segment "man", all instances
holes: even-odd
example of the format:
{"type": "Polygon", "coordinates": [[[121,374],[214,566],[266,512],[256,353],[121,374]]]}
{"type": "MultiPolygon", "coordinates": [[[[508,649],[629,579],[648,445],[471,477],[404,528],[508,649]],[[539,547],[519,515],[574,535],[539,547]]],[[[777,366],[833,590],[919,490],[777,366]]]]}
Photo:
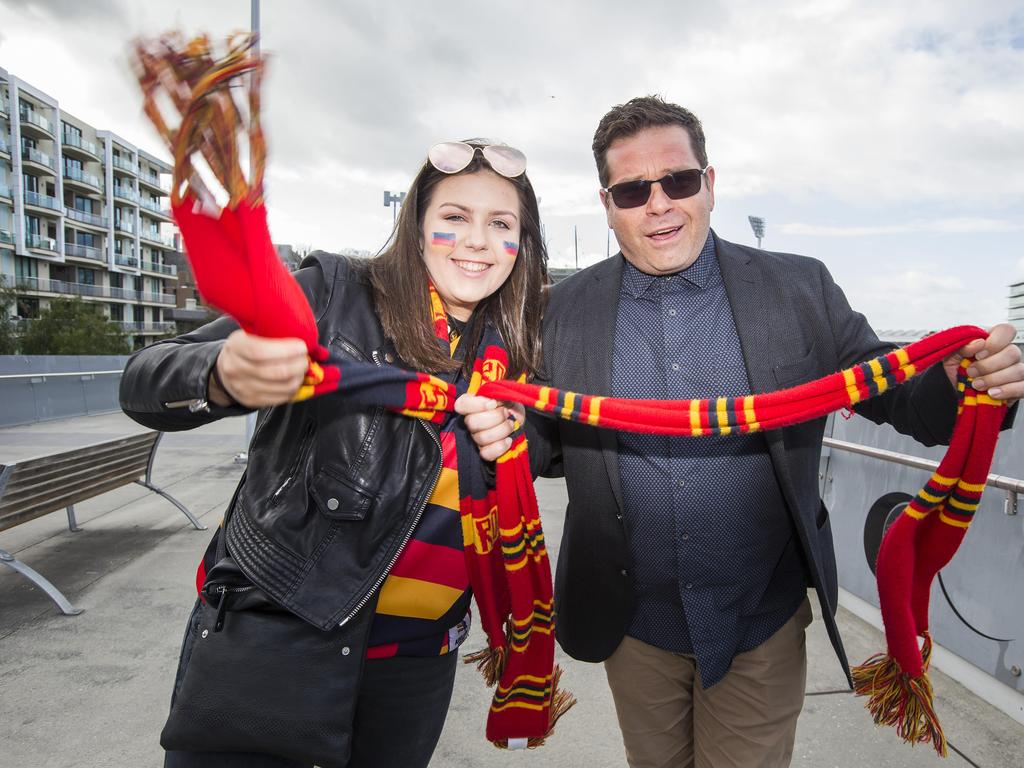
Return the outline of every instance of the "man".
{"type": "MultiPolygon", "coordinates": [[[[569,500],[556,578],[558,640],[569,656],[604,663],[632,768],[680,766],[788,766],[807,676],[804,631],[811,618],[806,587],[815,587],[830,637],[845,671],[849,667],[835,623],[837,581],[828,514],[817,492],[824,419],[761,434],[695,439],[618,433],[530,414],[527,431],[533,464],[544,474],[565,476],[569,500]]],[[[723,241],[709,229],[716,171],[708,163],[701,123],[691,112],[652,96],[614,107],[599,123],[593,146],[602,187],[600,197],[623,252],[552,287],[544,327],[545,378],[554,387],[592,394],[669,399],[738,395],[776,390],[812,380],[888,351],[818,260],[762,251],[723,241]]],[[[855,408],[873,421],[885,422],[929,445],[948,441],[956,414],[955,367],[963,355],[976,356],[977,388],[1011,401],[1024,395],[1024,373],[1012,326],[1000,325],[939,367],[855,408]]],[[[466,398],[458,405],[486,460],[508,448],[509,410],[482,398],[466,398]]]]}

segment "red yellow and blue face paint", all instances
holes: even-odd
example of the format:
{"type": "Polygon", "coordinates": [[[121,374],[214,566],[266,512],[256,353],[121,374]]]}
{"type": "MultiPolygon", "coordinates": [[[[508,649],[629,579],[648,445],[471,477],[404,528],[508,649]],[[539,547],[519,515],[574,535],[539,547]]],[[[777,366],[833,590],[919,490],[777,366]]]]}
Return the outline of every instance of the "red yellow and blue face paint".
{"type": "Polygon", "coordinates": [[[454,249],[456,240],[454,232],[434,232],[432,236],[431,245],[438,248],[454,249]]]}
{"type": "Polygon", "coordinates": [[[519,244],[515,242],[503,241],[503,247],[505,252],[509,255],[514,257],[518,255],[519,248],[519,244]]]}

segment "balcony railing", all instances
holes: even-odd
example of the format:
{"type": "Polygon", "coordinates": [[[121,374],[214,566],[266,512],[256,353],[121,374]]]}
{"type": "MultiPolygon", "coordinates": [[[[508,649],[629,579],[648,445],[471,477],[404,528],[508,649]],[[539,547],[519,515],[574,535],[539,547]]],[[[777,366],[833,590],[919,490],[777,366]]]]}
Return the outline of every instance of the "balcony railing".
{"type": "Polygon", "coordinates": [[[103,262],[107,261],[105,254],[102,249],[77,243],[65,243],[65,255],[93,260],[103,262]]]}
{"type": "Polygon", "coordinates": [[[14,238],[13,233],[9,232],[10,231],[0,229],[0,243],[12,245],[14,244],[14,238]]]}
{"type": "Polygon", "coordinates": [[[22,157],[32,162],[48,167],[53,170],[57,170],[55,162],[49,155],[31,147],[24,147],[22,151],[22,157]]]}
{"type": "Polygon", "coordinates": [[[5,116],[9,115],[9,107],[8,100],[0,95],[0,114],[5,116]]]}
{"type": "Polygon", "coordinates": [[[176,296],[172,294],[155,293],[145,292],[141,294],[140,300],[147,302],[158,303],[172,305],[176,305],[176,296]]]}
{"type": "Polygon", "coordinates": [[[140,195],[138,201],[139,205],[148,210],[167,218],[171,218],[171,212],[168,208],[162,207],[159,203],[155,202],[150,198],[140,195]]]}
{"type": "Polygon", "coordinates": [[[119,323],[126,332],[145,332],[164,333],[173,332],[175,329],[175,323],[170,321],[156,322],[124,321],[119,321],[119,323]]]}
{"type": "Polygon", "coordinates": [[[169,194],[169,184],[162,180],[160,176],[142,172],[139,176],[140,181],[169,194]]]}
{"type": "Polygon", "coordinates": [[[9,153],[9,145],[6,139],[3,135],[0,135],[0,152],[9,153]]]}
{"type": "Polygon", "coordinates": [[[75,221],[99,227],[107,228],[108,224],[108,219],[91,213],[77,210],[69,207],[65,207],[65,216],[75,221]]]}
{"type": "Polygon", "coordinates": [[[20,109],[20,115],[22,122],[26,122],[36,126],[52,135],[54,133],[53,124],[48,120],[32,110],[28,109],[20,109]]]}
{"type": "Polygon", "coordinates": [[[134,174],[138,174],[138,165],[130,161],[120,157],[114,156],[112,159],[112,163],[114,167],[134,174]]]}
{"type": "Polygon", "coordinates": [[[117,265],[134,269],[139,269],[139,261],[138,256],[115,253],[114,261],[117,265]]]}
{"type": "Polygon", "coordinates": [[[146,261],[142,261],[141,266],[142,269],[147,271],[156,272],[171,276],[177,276],[176,265],[167,265],[146,261]]]}
{"type": "Polygon", "coordinates": [[[138,193],[130,188],[114,185],[113,190],[114,196],[135,203],[137,203],[139,199],[138,193]]]}
{"type": "Polygon", "coordinates": [[[10,188],[6,183],[0,183],[0,198],[12,198],[12,194],[10,188]]]}
{"type": "Polygon", "coordinates": [[[70,146],[78,148],[91,154],[98,157],[98,153],[96,145],[92,142],[84,140],[80,136],[70,132],[65,131],[63,135],[63,145],[70,146]]]}
{"type": "Polygon", "coordinates": [[[24,199],[26,204],[38,207],[43,207],[60,213],[64,207],[60,200],[54,197],[36,192],[28,191],[24,191],[24,199]]]}
{"type": "Polygon", "coordinates": [[[57,253],[57,241],[52,238],[46,237],[33,233],[29,233],[26,237],[26,247],[50,251],[57,253]]]}
{"type": "Polygon", "coordinates": [[[135,227],[134,222],[125,220],[121,220],[116,222],[115,228],[120,231],[131,234],[135,234],[135,227]]]}
{"type": "Polygon", "coordinates": [[[63,173],[64,177],[70,179],[78,181],[93,187],[98,190],[102,190],[103,184],[99,177],[93,174],[86,173],[79,169],[74,167],[65,167],[63,173]]]}

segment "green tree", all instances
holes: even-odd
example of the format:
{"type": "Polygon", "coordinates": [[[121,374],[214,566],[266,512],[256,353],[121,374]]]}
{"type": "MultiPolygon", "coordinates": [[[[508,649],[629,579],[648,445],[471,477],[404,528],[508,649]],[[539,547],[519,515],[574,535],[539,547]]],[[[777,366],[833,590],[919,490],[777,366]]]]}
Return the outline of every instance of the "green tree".
{"type": "Polygon", "coordinates": [[[107,320],[101,313],[98,306],[76,297],[51,299],[49,308],[42,311],[39,318],[33,320],[21,340],[21,350],[23,354],[48,355],[75,355],[126,354],[131,351],[130,343],[120,326],[107,320]]]}
{"type": "Polygon", "coordinates": [[[10,318],[16,302],[16,293],[14,288],[9,285],[5,276],[0,276],[0,355],[11,355],[17,353],[18,342],[15,325],[10,318]]]}

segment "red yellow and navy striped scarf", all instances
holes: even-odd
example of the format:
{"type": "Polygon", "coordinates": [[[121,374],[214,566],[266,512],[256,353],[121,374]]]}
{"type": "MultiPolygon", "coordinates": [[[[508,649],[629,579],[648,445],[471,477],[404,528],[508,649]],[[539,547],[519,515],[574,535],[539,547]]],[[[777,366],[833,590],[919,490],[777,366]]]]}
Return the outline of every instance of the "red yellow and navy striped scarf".
{"type": "MultiPolygon", "coordinates": [[[[265,146],[258,119],[260,58],[247,54],[252,40],[234,41],[225,59],[213,60],[205,37],[185,44],[177,37],[138,45],[136,53],[147,112],[175,156],[172,205],[200,290],[208,302],[233,316],[247,332],[266,337],[296,337],[305,340],[310,359],[306,380],[295,400],[333,392],[368,405],[389,407],[409,416],[442,424],[462,391],[522,404],[542,412],[604,428],[694,437],[778,429],[846,408],[896,386],[986,334],[981,328],[966,326],[949,329],[872,360],[791,389],[745,397],[663,401],[604,398],[504,380],[508,358],[493,329],[484,335],[468,385],[460,387],[428,374],[329,358],[319,339],[313,314],[298,284],[277,259],[267,227],[262,186],[265,146]],[[200,155],[229,195],[217,218],[199,209],[213,207],[213,199],[191,163],[200,155]],[[248,129],[227,83],[250,72],[248,129]],[[251,182],[246,180],[239,163],[238,132],[245,130],[252,150],[251,182]],[[183,116],[180,128],[170,130],[156,104],[164,94],[183,116]]],[[[511,448],[496,462],[496,483],[488,485],[479,455],[460,419],[451,420],[458,452],[460,505],[467,565],[490,647],[476,658],[490,681],[498,685],[488,716],[487,736],[501,747],[542,744],[558,716],[572,705],[571,697],[557,689],[559,675],[554,663],[551,578],[522,428],[515,432],[511,448]]],[[[927,672],[931,649],[927,605],[935,573],[955,554],[978,505],[1005,412],[1005,403],[973,390],[964,360],[959,373],[959,413],[950,446],[937,471],[885,535],[876,569],[888,651],[853,670],[857,693],[865,695],[876,722],[893,725],[910,741],[930,742],[943,755],[947,744],[934,712],[927,672]]],[[[436,304],[433,321],[441,328],[436,304]]]]}

